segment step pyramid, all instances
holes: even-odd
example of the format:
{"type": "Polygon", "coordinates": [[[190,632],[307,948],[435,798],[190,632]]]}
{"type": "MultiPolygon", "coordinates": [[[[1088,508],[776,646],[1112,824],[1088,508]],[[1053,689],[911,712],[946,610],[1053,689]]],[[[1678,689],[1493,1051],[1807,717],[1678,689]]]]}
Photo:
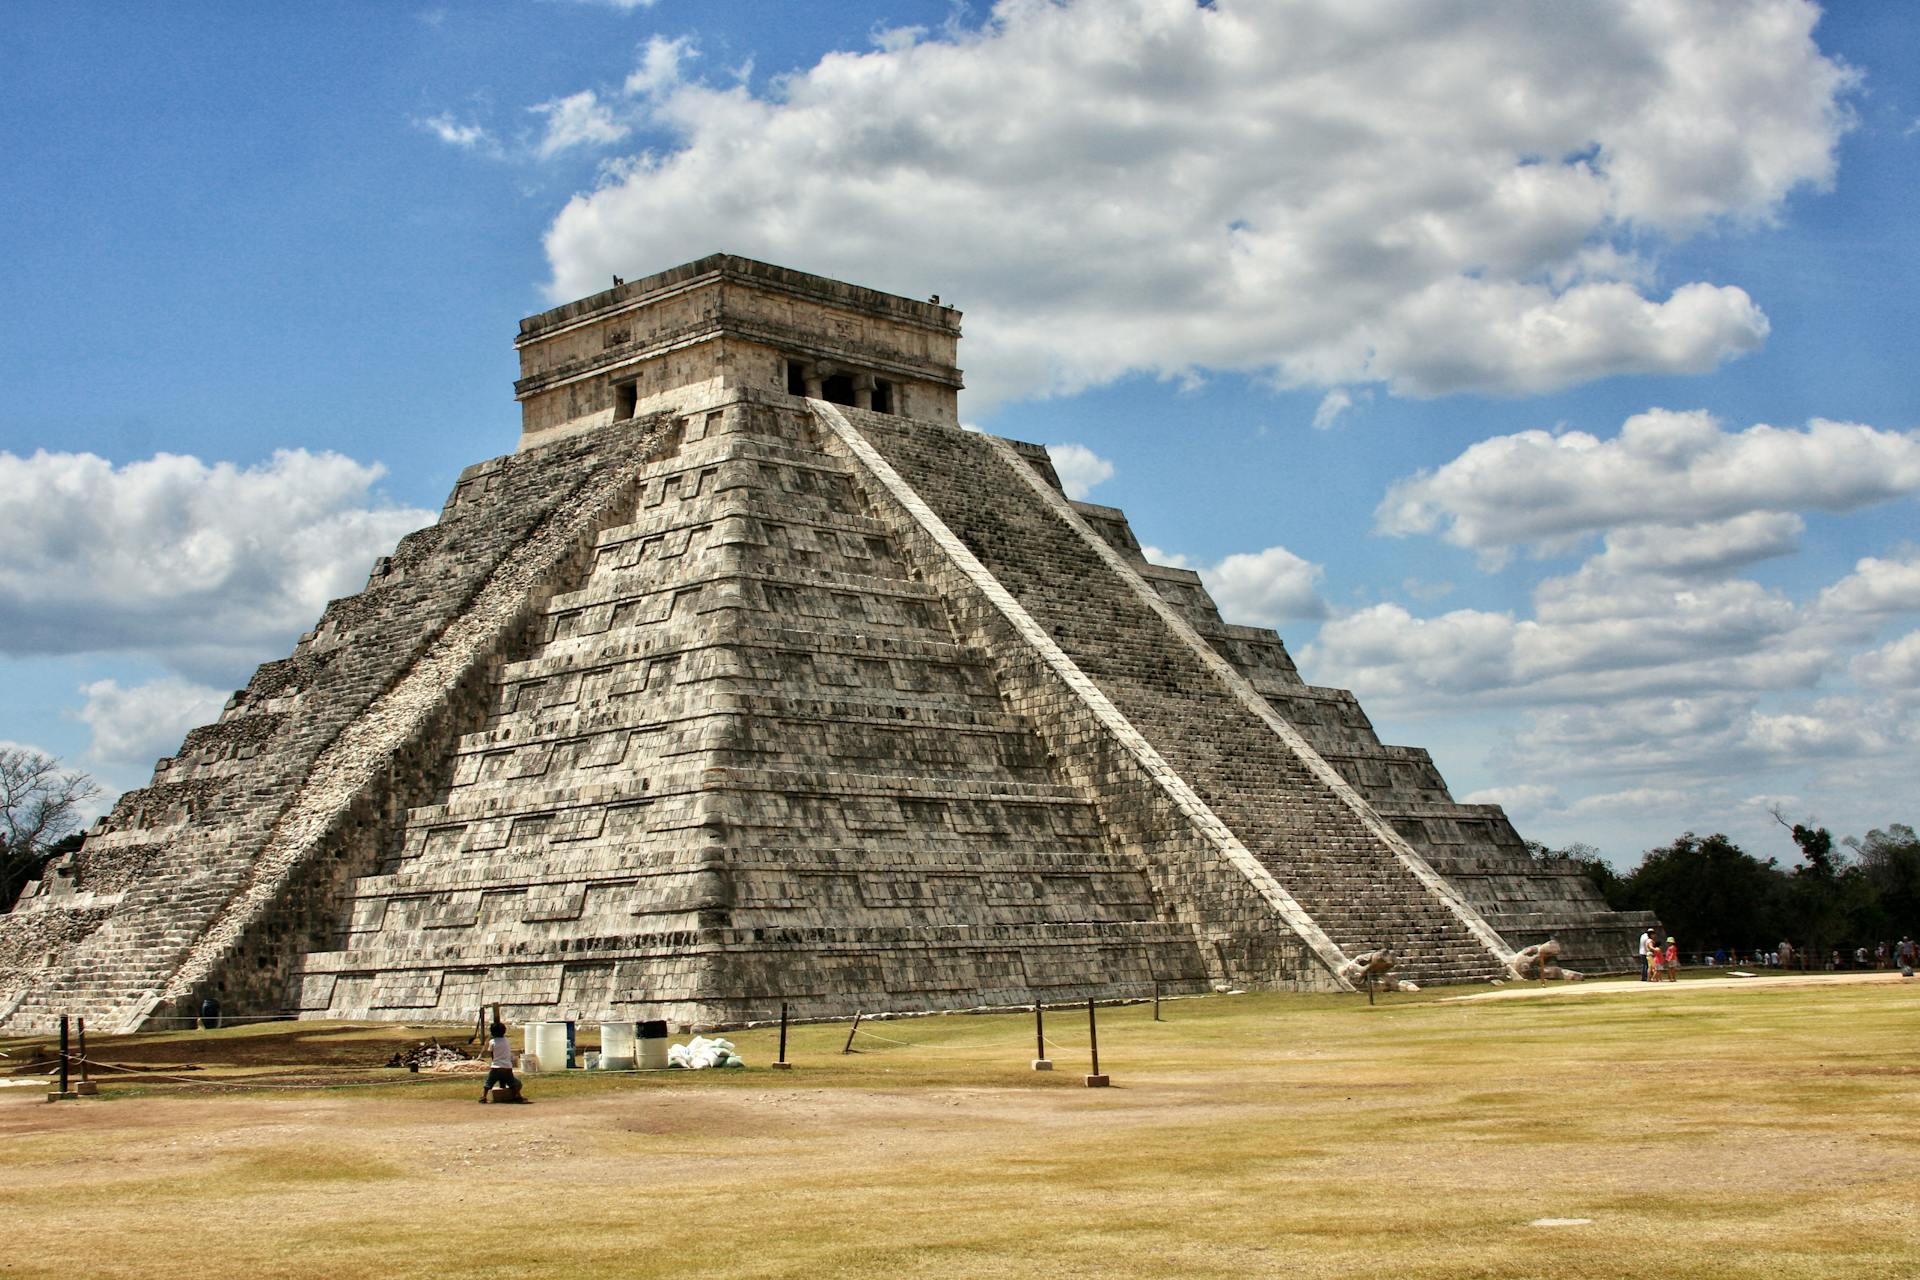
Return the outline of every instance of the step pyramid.
{"type": "Polygon", "coordinates": [[[1577,963],[1620,968],[1641,919],[1606,911],[1585,880],[1534,865],[1497,807],[1455,804],[1425,752],[1381,745],[1350,693],[1305,685],[1274,632],[1225,624],[1193,573],[1147,564],[1122,512],[1066,499],[1044,450],[958,426],[957,311],[724,255],[608,290],[522,322],[522,449],[464,472],[437,523],[406,538],[357,595],[334,602],[289,659],[268,664],[0,921],[0,1027],[38,1028],[69,1012],[128,1029],[188,1017],[209,994],[229,1013],[459,1021],[494,1003],[514,1017],[653,1018],[712,1025],[799,1014],[1023,1004],[1240,985],[1341,990],[1350,958],[1384,945],[1419,982],[1502,975],[1515,947],[1557,935],[1577,963]]]}

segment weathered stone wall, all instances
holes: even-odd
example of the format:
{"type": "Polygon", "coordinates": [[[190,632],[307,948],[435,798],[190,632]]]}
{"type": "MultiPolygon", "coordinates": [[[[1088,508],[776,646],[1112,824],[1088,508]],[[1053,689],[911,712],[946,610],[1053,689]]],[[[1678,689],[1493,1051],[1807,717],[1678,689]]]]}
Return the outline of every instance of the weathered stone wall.
{"type": "Polygon", "coordinates": [[[523,446],[611,423],[617,418],[615,383],[632,383],[641,409],[715,404],[722,390],[743,389],[785,394],[787,360],[817,362],[887,378],[897,387],[894,411],[954,424],[961,378],[954,364],[960,312],[731,255],[714,255],[669,271],[630,282],[524,320],[518,341],[522,374],[515,387],[523,410],[523,446]],[[710,393],[703,399],[688,398],[703,383],[710,393]]]}

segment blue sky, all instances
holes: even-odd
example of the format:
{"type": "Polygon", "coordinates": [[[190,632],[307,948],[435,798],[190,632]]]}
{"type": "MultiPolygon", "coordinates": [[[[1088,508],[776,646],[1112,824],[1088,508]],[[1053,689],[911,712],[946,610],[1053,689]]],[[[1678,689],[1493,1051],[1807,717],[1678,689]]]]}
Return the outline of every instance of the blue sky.
{"type": "Polygon", "coordinates": [[[1728,830],[1758,852],[1787,855],[1768,805],[1851,832],[1913,819],[1920,675],[1920,433],[1908,362],[1920,292],[1914,240],[1920,21],[1903,5],[1548,6],[1145,0],[1076,5],[532,0],[483,6],[16,6],[0,62],[0,297],[0,739],[42,747],[124,789],[362,575],[376,553],[437,509],[459,467],[514,447],[514,323],[556,301],[709,252],[730,250],[962,307],[963,417],[990,431],[1058,446],[1087,498],[1123,507],[1162,560],[1201,569],[1231,618],[1279,626],[1310,680],[1356,688],[1386,740],[1430,747],[1459,795],[1502,800],[1528,836],[1593,843],[1621,863],[1685,830],[1728,830]]]}

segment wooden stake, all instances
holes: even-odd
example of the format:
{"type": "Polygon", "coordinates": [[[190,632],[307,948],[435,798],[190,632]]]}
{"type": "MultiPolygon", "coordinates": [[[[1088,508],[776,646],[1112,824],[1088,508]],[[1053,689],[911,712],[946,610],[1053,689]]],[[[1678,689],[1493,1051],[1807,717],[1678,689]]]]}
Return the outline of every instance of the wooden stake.
{"type": "Polygon", "coordinates": [[[1034,1006],[1036,1042],[1036,1057],[1031,1064],[1034,1071],[1051,1071],[1054,1066],[1047,1056],[1044,1033],[1043,1004],[1037,1000],[1034,1006]]]}
{"type": "Polygon", "coordinates": [[[86,1036],[85,1019],[82,1017],[77,1020],[77,1030],[80,1079],[76,1086],[76,1092],[83,1097],[98,1096],[98,1086],[90,1080],[86,1036]]]}
{"type": "Polygon", "coordinates": [[[1153,1020],[1157,1022],[1161,1021],[1160,1007],[1161,989],[1161,984],[1157,979],[1154,983],[1153,1012],[1153,1020]]]}
{"type": "Polygon", "coordinates": [[[781,1005],[778,1060],[770,1065],[775,1069],[791,1069],[791,1064],[787,1059],[788,1004],[783,1001],[781,1005]]]}
{"type": "Polygon", "coordinates": [[[1090,1047],[1092,1071],[1084,1080],[1087,1087],[1108,1087],[1110,1078],[1099,1071],[1097,1032],[1097,1024],[1094,999],[1089,997],[1087,1004],[1089,1023],[1090,1047]]]}
{"type": "Polygon", "coordinates": [[[48,1092],[46,1096],[48,1103],[78,1097],[69,1087],[70,1032],[68,1015],[62,1015],[60,1020],[59,1077],[57,1090],[48,1092]]]}
{"type": "Polygon", "coordinates": [[[852,1046],[854,1038],[857,1033],[862,1016],[862,1011],[857,1011],[845,1045],[843,1049],[843,1054],[853,1053],[852,1046]]]}

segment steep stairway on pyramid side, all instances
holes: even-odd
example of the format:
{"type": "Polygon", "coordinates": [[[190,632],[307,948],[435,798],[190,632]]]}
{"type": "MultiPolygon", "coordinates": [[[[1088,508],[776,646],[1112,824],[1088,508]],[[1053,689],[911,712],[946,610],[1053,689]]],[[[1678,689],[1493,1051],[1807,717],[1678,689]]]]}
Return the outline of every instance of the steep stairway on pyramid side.
{"type": "Polygon", "coordinates": [[[1366,819],[1363,800],[1342,796],[1222,680],[1199,651],[1142,598],[1143,584],[1127,581],[1057,505],[1035,500],[1028,480],[996,443],[983,436],[854,410],[844,414],[1249,849],[1348,956],[1387,945],[1401,958],[1399,973],[1422,981],[1484,979],[1505,972],[1497,941],[1464,903],[1448,899],[1410,865],[1418,856],[1395,848],[1366,819]]]}
{"type": "MultiPolygon", "coordinates": [[[[1456,802],[1429,753],[1421,748],[1384,745],[1352,691],[1305,684],[1275,630],[1225,623],[1197,572],[1148,563],[1123,511],[1110,507],[1076,501],[1073,508],[1259,692],[1367,801],[1515,947],[1558,939],[1566,967],[1591,972],[1628,970],[1639,933],[1654,923],[1649,913],[1611,910],[1592,881],[1574,864],[1533,858],[1500,805],[1456,802]]],[[[1051,472],[1044,462],[1028,454],[1045,475],[1051,472]]]]}
{"type": "Polygon", "coordinates": [[[957,643],[942,600],[919,576],[853,484],[850,466],[821,452],[805,409],[747,401],[692,418],[677,454],[644,468],[632,511],[600,534],[579,578],[549,599],[531,642],[494,673],[484,721],[449,745],[445,787],[411,812],[382,865],[348,885],[328,943],[299,960],[292,1000],[307,1015],[468,1019],[483,1002],[514,1016],[651,1017],[714,1022],[775,1016],[783,1000],[804,1016],[889,1008],[953,1007],[1204,989],[1212,973],[1191,928],[1168,919],[1135,857],[1108,847],[1086,796],[1055,778],[1033,729],[1005,706],[986,656],[957,643]]]}

